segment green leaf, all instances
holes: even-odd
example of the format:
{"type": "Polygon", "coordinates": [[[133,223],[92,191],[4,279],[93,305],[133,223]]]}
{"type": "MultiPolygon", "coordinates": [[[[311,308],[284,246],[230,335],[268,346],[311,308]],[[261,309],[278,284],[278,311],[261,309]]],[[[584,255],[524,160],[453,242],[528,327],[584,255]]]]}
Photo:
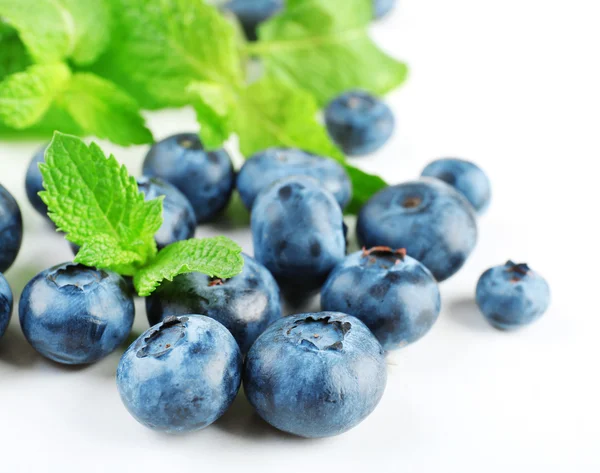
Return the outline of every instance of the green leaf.
{"type": "Polygon", "coordinates": [[[14,73],[23,71],[31,64],[31,60],[25,48],[16,31],[8,29],[5,25],[4,29],[0,31],[0,82],[7,76],[14,73]]]}
{"type": "Polygon", "coordinates": [[[401,84],[407,77],[407,66],[381,51],[368,35],[368,27],[373,17],[372,0],[288,0],[286,9],[261,26],[259,30],[260,42],[248,44],[248,54],[260,56],[269,75],[307,90],[313,94],[322,106],[341,93],[350,89],[360,88],[381,96],[401,84]]]}
{"type": "Polygon", "coordinates": [[[19,33],[31,56],[38,63],[55,63],[69,58],[81,65],[90,64],[99,56],[108,44],[110,33],[110,12],[104,0],[0,0],[0,17],[4,17],[19,33]]]}
{"type": "Polygon", "coordinates": [[[13,141],[28,139],[44,140],[48,141],[56,130],[60,130],[63,132],[79,136],[83,136],[84,132],[72,119],[64,110],[53,106],[48,111],[41,120],[35,125],[26,129],[18,130],[11,128],[0,122],[0,138],[4,140],[15,140],[13,141]]]}
{"type": "Polygon", "coordinates": [[[344,166],[352,182],[353,190],[352,200],[345,210],[346,213],[351,214],[357,214],[365,203],[376,193],[389,185],[380,177],[367,173],[358,168],[345,163],[344,166]]]}
{"type": "Polygon", "coordinates": [[[190,81],[206,81],[235,87],[242,84],[244,79],[233,26],[225,19],[215,7],[207,5],[200,0],[112,0],[117,22],[109,50],[94,68],[96,72],[110,78],[127,89],[144,107],[153,108],[164,106],[182,106],[189,103],[184,91],[190,81]]]}
{"type": "Polygon", "coordinates": [[[156,245],[154,236],[162,224],[162,198],[145,202],[143,194],[139,192],[135,178],[129,176],[125,166],[120,166],[112,154],[108,159],[94,142],[88,146],[79,138],[57,132],[47,150],[44,163],[40,165],[45,189],[40,195],[49,208],[49,216],[56,224],[58,230],[66,232],[68,240],[82,247],[75,260],[86,265],[115,270],[125,275],[132,275],[156,255],[156,245]]]}
{"type": "Polygon", "coordinates": [[[29,135],[50,136],[56,130],[79,135],[89,135],[108,139],[119,145],[143,144],[153,142],[152,134],[146,127],[135,100],[111,82],[89,73],[78,73],[72,76],[68,68],[62,64],[55,65],[33,65],[24,72],[11,75],[4,81],[0,83],[0,118],[8,127],[3,131],[0,127],[0,135],[7,135],[6,130],[30,128],[29,135]]]}
{"type": "Polygon", "coordinates": [[[281,82],[265,78],[247,87],[236,105],[235,122],[235,129],[239,137],[241,151],[246,156],[273,146],[297,147],[318,154],[342,160],[344,155],[331,141],[324,127],[317,122],[318,106],[314,99],[310,94],[281,82]]]}
{"type": "Polygon", "coordinates": [[[192,272],[200,272],[210,276],[225,279],[230,278],[240,273],[243,267],[244,261],[241,253],[241,249],[236,243],[225,237],[220,236],[215,238],[193,239],[173,243],[160,251],[155,259],[135,275],[134,283],[139,295],[143,297],[150,295],[160,284],[164,280],[172,281],[177,275],[192,272]]]}
{"type": "Polygon", "coordinates": [[[220,148],[231,134],[233,130],[232,117],[235,106],[235,96],[229,88],[221,86],[217,84],[204,82],[193,82],[187,87],[186,91],[194,105],[197,113],[199,123],[201,124],[201,132],[202,141],[205,147],[210,150],[220,148]]]}
{"type": "Polygon", "coordinates": [[[62,90],[68,82],[71,76],[69,68],[63,64],[53,65],[32,65],[23,72],[12,74],[0,83],[0,119],[12,128],[21,129],[35,124],[47,112],[55,98],[62,90]]]}
{"type": "Polygon", "coordinates": [[[135,100],[111,82],[89,73],[79,73],[74,75],[68,86],[58,99],[57,106],[65,110],[82,129],[85,134],[107,139],[119,145],[143,144],[153,142],[152,133],[146,128],[144,120],[140,113],[138,105],[135,100]]]}
{"type": "MultiPolygon", "coordinates": [[[[242,155],[248,156],[272,146],[297,147],[317,154],[332,157],[343,162],[344,156],[329,138],[325,129],[317,122],[318,106],[311,95],[301,90],[268,78],[265,78],[231,95],[230,90],[214,88],[215,95],[206,100],[206,96],[201,95],[204,89],[200,84],[192,83],[188,89],[195,107],[202,130],[206,127],[220,131],[223,137],[233,132],[238,134],[242,155]],[[220,107],[212,106],[210,104],[220,104],[220,107]],[[221,95],[215,94],[220,90],[221,95]]],[[[201,130],[203,140],[205,135],[201,130]]]]}

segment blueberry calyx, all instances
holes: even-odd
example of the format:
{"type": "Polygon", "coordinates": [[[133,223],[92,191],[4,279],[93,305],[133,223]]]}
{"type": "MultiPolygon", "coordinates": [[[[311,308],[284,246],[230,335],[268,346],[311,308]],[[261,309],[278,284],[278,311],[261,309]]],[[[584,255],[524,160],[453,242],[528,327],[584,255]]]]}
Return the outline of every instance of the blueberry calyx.
{"type": "Polygon", "coordinates": [[[417,208],[422,203],[422,199],[420,197],[412,196],[404,199],[402,206],[407,209],[417,208]]]}
{"type": "Polygon", "coordinates": [[[343,342],[346,335],[351,330],[351,322],[332,321],[330,316],[320,318],[312,317],[296,320],[292,326],[286,331],[286,336],[296,339],[297,343],[302,346],[312,350],[330,350],[341,351],[343,348],[343,342]]]}
{"type": "Polygon", "coordinates": [[[48,280],[55,284],[58,289],[69,288],[75,288],[83,291],[92,287],[97,284],[102,280],[108,277],[108,275],[105,271],[87,267],[76,263],[67,263],[47,276],[48,280]]]}
{"type": "Polygon", "coordinates": [[[143,358],[148,356],[159,357],[173,349],[176,344],[185,337],[187,325],[189,318],[184,316],[183,317],[169,316],[151,332],[148,336],[141,340],[140,347],[136,354],[137,358],[143,358]]]}
{"type": "Polygon", "coordinates": [[[211,278],[208,285],[209,287],[220,286],[224,285],[225,281],[223,279],[219,278],[211,278]]]}
{"type": "Polygon", "coordinates": [[[369,257],[368,262],[371,264],[375,264],[377,261],[374,256],[390,256],[396,259],[394,264],[398,264],[403,261],[407,255],[407,252],[405,248],[401,248],[394,250],[392,248],[385,246],[376,246],[367,250],[365,246],[362,249],[362,258],[369,257]]]}
{"type": "Polygon", "coordinates": [[[530,271],[528,264],[524,263],[514,263],[511,259],[504,265],[507,267],[507,271],[513,273],[513,276],[511,280],[513,283],[521,281],[524,277],[528,275],[530,271]]]}
{"type": "Polygon", "coordinates": [[[350,97],[347,103],[349,108],[353,109],[357,109],[362,105],[362,101],[357,97],[353,96],[354,97],[350,97]]]}
{"type": "Polygon", "coordinates": [[[185,149],[198,150],[202,150],[203,148],[201,141],[198,139],[193,139],[188,136],[182,136],[177,139],[177,142],[181,147],[185,149]]]}

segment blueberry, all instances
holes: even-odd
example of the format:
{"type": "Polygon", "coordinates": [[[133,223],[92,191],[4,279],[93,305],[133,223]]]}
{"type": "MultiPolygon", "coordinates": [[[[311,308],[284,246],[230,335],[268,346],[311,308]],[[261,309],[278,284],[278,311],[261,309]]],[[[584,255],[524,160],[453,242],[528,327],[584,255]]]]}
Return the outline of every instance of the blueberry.
{"type": "Polygon", "coordinates": [[[188,273],[177,276],[172,282],[166,281],[146,300],[147,313],[150,325],[154,325],[170,315],[183,315],[193,313],[203,314],[216,320],[224,325],[233,335],[244,355],[258,336],[266,329],[268,325],[281,317],[281,306],[279,289],[273,277],[266,268],[244,254],[244,265],[242,273],[228,280],[212,279],[203,273],[188,273]]]}
{"type": "Polygon", "coordinates": [[[258,194],[277,180],[291,175],[304,175],[312,177],[318,180],[322,187],[333,194],[342,208],[348,204],[352,195],[352,188],[350,180],[343,167],[331,159],[315,155],[301,150],[288,148],[270,148],[253,156],[245,162],[237,177],[237,187],[242,200],[250,211],[258,194]]]}
{"type": "Polygon", "coordinates": [[[278,429],[297,435],[311,438],[337,435],[354,427],[367,417],[376,407],[383,394],[387,380],[385,359],[382,347],[364,324],[354,317],[334,312],[324,312],[295,315],[286,317],[271,325],[257,340],[250,350],[246,358],[243,377],[244,391],[249,401],[263,419],[278,429]]]}
{"type": "Polygon", "coordinates": [[[11,289],[8,283],[2,274],[0,272],[0,340],[5,332],[7,328],[12,314],[13,302],[13,298],[11,289]]]}
{"type": "Polygon", "coordinates": [[[39,168],[39,164],[44,162],[44,156],[47,145],[44,145],[33,157],[27,170],[25,183],[26,193],[31,204],[35,209],[39,213],[44,217],[48,218],[47,214],[48,210],[46,205],[42,200],[38,193],[44,190],[43,183],[43,178],[39,168]]]}
{"type": "Polygon", "coordinates": [[[373,0],[374,10],[374,15],[376,19],[382,18],[388,14],[395,6],[396,0],[373,0]]]}
{"type": "Polygon", "coordinates": [[[343,259],[345,254],[345,243],[342,212],[333,195],[322,188],[318,181],[308,176],[292,176],[278,181],[260,194],[255,203],[251,217],[251,226],[256,260],[266,266],[275,277],[283,291],[293,295],[307,294],[320,288],[335,265],[343,259]]]}
{"type": "Polygon", "coordinates": [[[386,350],[400,348],[421,338],[429,331],[437,319],[440,311],[440,295],[437,283],[429,270],[416,260],[406,255],[404,250],[394,251],[388,248],[382,247],[357,252],[350,255],[334,269],[323,288],[321,294],[322,310],[342,312],[354,316],[364,322],[386,350]]]}
{"type": "Polygon", "coordinates": [[[185,240],[193,237],[196,225],[196,219],[194,211],[188,199],[175,187],[162,179],[143,176],[137,179],[138,188],[145,196],[145,200],[152,200],[165,195],[163,202],[163,223],[155,237],[156,242],[159,249],[177,241],[185,240]]]}
{"type": "Polygon", "coordinates": [[[325,111],[325,122],[330,136],[345,153],[350,156],[365,155],[377,151],[388,141],[394,131],[395,123],[394,115],[389,107],[378,98],[364,91],[354,90],[343,93],[331,101],[325,111]]]}
{"type": "Polygon", "coordinates": [[[376,194],[364,205],[359,214],[357,225],[357,235],[361,244],[368,248],[375,246],[387,246],[393,248],[406,248],[408,255],[424,264],[433,274],[438,281],[442,281],[450,277],[460,269],[475,246],[477,239],[476,217],[470,204],[456,191],[450,186],[436,179],[422,179],[420,180],[389,187],[376,194]]]}
{"type": "Polygon", "coordinates": [[[518,264],[508,261],[505,265],[494,267],[486,271],[479,279],[476,290],[476,300],[479,307],[485,317],[492,326],[502,330],[513,330],[533,322],[544,314],[550,303],[550,291],[549,286],[545,279],[529,268],[528,264],[518,264]]]}
{"type": "Polygon", "coordinates": [[[225,4],[225,8],[235,14],[238,18],[248,39],[253,40],[257,40],[257,29],[259,25],[284,8],[284,0],[232,0],[225,4]]]}
{"type": "Polygon", "coordinates": [[[0,272],[4,272],[11,267],[17,256],[21,246],[23,231],[22,217],[20,209],[17,203],[11,194],[0,184],[0,272]]]}
{"type": "Polygon", "coordinates": [[[459,159],[449,158],[437,160],[429,164],[422,172],[422,177],[430,177],[439,179],[454,187],[459,192],[471,203],[477,213],[481,214],[485,212],[489,205],[491,197],[491,185],[487,176],[478,166],[471,162],[459,159]]]}
{"type": "Polygon", "coordinates": [[[169,182],[180,190],[189,200],[194,210],[198,223],[203,223],[211,220],[215,217],[225,208],[229,201],[234,187],[235,175],[231,159],[225,150],[210,152],[205,151],[197,134],[191,133],[185,133],[172,136],[155,144],[150,150],[145,159],[143,166],[143,173],[148,176],[161,178],[169,182]]]}
{"type": "Polygon", "coordinates": [[[172,433],[180,433],[202,429],[217,420],[228,408],[235,398],[241,382],[242,356],[234,339],[227,329],[213,319],[200,315],[171,316],[145,332],[132,344],[121,358],[117,372],[117,386],[124,405],[136,420],[151,429],[172,433]]]}
{"type": "Polygon", "coordinates": [[[95,362],[107,356],[126,340],[130,332],[134,318],[134,306],[132,297],[123,278],[115,273],[95,269],[72,263],[65,263],[46,270],[34,277],[26,286],[21,296],[19,307],[19,316],[22,330],[26,338],[36,351],[48,358],[57,362],[67,364],[86,364],[95,362]]]}

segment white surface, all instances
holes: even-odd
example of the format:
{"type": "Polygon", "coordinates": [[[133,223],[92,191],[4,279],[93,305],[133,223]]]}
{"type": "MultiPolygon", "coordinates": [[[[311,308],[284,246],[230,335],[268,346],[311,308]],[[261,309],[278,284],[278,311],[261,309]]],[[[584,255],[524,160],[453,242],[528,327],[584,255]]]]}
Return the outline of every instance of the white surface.
{"type": "MultiPolygon", "coordinates": [[[[597,175],[600,152],[600,74],[598,59],[600,5],[592,0],[507,0],[500,2],[473,0],[404,0],[394,15],[374,27],[374,34],[386,49],[411,64],[411,82],[388,98],[398,118],[399,132],[379,155],[355,161],[395,182],[416,177],[428,160],[452,154],[475,160],[490,174],[494,188],[493,205],[480,222],[480,239],[476,250],[462,271],[442,286],[444,310],[436,326],[422,341],[390,356],[389,381],[385,396],[374,414],[359,427],[340,437],[317,441],[301,440],[280,434],[254,417],[244,398],[240,396],[229,413],[208,430],[181,438],[155,434],[134,422],[120,403],[114,381],[118,353],[89,368],[70,369],[57,366],[36,355],[23,339],[15,317],[0,347],[0,471],[5,472],[248,472],[488,472],[600,472],[599,352],[600,314],[597,296],[599,251],[597,175]],[[552,308],[538,323],[518,333],[505,334],[488,327],[473,305],[474,286],[482,271],[509,258],[526,261],[549,279],[553,292],[552,308]]],[[[7,276],[17,293],[40,270],[71,257],[68,249],[27,203],[23,189],[24,170],[38,143],[0,143],[0,180],[21,202],[26,228],[24,248],[7,276]]],[[[151,123],[157,137],[194,127],[193,113],[186,111],[152,116],[151,123]]],[[[106,146],[138,173],[145,147],[123,150],[106,146]]],[[[227,232],[251,251],[247,230],[227,232]]],[[[140,305],[135,326],[139,333],[146,326],[144,309],[140,305]]],[[[221,228],[200,228],[200,236],[225,231],[221,228]]]]}

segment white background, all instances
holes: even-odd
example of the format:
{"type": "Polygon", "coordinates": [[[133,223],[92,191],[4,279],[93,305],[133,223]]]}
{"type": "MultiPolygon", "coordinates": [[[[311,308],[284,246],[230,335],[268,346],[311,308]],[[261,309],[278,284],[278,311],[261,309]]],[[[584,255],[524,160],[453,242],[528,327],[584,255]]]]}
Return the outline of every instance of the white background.
{"type": "MultiPolygon", "coordinates": [[[[598,57],[600,8],[597,1],[511,0],[404,0],[392,16],[373,27],[373,34],[383,47],[412,66],[408,84],[389,97],[400,125],[392,141],[377,155],[355,161],[395,182],[415,178],[429,160],[454,154],[476,161],[487,171],[493,183],[493,205],[480,222],[480,239],[474,254],[460,273],[442,285],[443,311],[437,325],[422,341],[390,356],[387,393],[374,414],[356,429],[336,438],[308,441],[281,434],[255,417],[242,395],[221,421],[201,432],[181,437],[161,436],[138,425],[122,407],[113,381],[119,353],[88,368],[65,368],[41,359],[24,341],[15,317],[0,346],[0,471],[5,472],[260,472],[332,471],[339,472],[600,472],[599,302],[598,161],[600,157],[600,73],[598,57]],[[474,286],[482,270],[510,259],[528,262],[549,280],[554,295],[551,309],[538,323],[517,333],[502,333],[488,327],[473,303],[474,286]]],[[[23,183],[26,164],[40,143],[0,143],[0,180],[21,202],[26,228],[23,250],[7,277],[18,295],[27,281],[41,270],[71,257],[66,244],[35,214],[25,198],[23,183]]],[[[150,116],[150,123],[157,138],[196,127],[191,111],[180,111],[150,116]]],[[[122,149],[102,144],[138,174],[146,147],[122,149]]],[[[251,252],[249,231],[224,225],[199,228],[199,236],[226,232],[251,252]]],[[[146,327],[144,308],[140,304],[135,327],[138,333],[146,327]]]]}

